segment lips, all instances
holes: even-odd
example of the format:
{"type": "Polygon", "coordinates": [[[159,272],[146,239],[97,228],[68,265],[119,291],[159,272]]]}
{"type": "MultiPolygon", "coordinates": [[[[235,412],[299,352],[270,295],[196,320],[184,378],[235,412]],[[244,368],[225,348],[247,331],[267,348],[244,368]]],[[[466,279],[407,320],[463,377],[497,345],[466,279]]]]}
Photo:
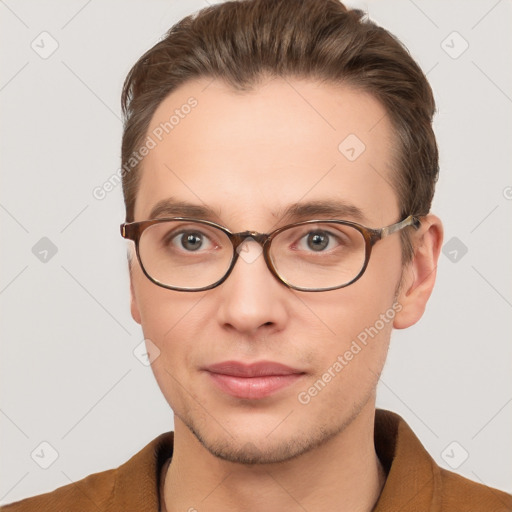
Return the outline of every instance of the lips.
{"type": "Polygon", "coordinates": [[[234,361],[226,361],[224,362],[208,366],[205,370],[216,386],[222,391],[236,398],[253,400],[267,397],[296,382],[305,374],[304,372],[279,363],[264,361],[250,364],[234,361]]]}

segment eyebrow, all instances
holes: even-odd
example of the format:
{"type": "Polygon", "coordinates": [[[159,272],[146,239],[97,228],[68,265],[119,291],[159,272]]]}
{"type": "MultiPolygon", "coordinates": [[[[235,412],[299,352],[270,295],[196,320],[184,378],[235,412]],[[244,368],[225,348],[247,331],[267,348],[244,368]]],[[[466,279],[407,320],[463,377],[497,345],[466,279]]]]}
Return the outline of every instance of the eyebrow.
{"type": "Polygon", "coordinates": [[[204,219],[208,220],[219,216],[217,212],[211,208],[205,205],[194,204],[183,201],[179,201],[172,198],[168,198],[160,201],[154,205],[149,214],[149,219],[153,219],[165,217],[191,217],[204,219]]]}
{"type": "MultiPolygon", "coordinates": [[[[362,209],[352,204],[339,200],[325,199],[294,203],[271,213],[273,217],[280,219],[280,221],[292,222],[317,218],[327,218],[345,220],[352,220],[360,222],[367,222],[368,220],[362,209]]],[[[169,217],[188,217],[207,220],[221,219],[220,212],[208,206],[199,204],[195,204],[184,201],[180,201],[171,197],[162,200],[155,204],[151,210],[149,215],[149,219],[169,217]]]]}
{"type": "Polygon", "coordinates": [[[350,203],[337,200],[324,199],[299,203],[295,203],[271,214],[275,216],[287,221],[298,221],[319,218],[327,218],[343,220],[352,220],[362,222],[367,222],[367,218],[362,209],[350,203]]]}

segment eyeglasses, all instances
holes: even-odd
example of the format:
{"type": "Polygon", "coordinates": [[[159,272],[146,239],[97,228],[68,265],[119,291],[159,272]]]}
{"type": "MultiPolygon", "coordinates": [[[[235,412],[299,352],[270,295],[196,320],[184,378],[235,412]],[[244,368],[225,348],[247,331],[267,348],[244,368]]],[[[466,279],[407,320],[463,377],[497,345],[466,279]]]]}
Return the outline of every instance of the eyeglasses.
{"type": "Polygon", "coordinates": [[[171,290],[182,291],[203,291],[211,289],[223,283],[231,273],[239,256],[249,263],[248,246],[244,244],[253,241],[261,246],[265,262],[273,275],[282,283],[295,290],[316,292],[334,290],[350,285],[360,278],[367,267],[373,246],[380,240],[409,226],[419,229],[420,223],[419,216],[411,215],[399,222],[379,229],[372,229],[353,222],[340,220],[309,220],[283,226],[267,234],[250,231],[232,233],[225,227],[210,221],[182,217],[164,218],[120,224],[122,237],[135,242],[137,258],[145,275],[155,284],[171,290]]]}

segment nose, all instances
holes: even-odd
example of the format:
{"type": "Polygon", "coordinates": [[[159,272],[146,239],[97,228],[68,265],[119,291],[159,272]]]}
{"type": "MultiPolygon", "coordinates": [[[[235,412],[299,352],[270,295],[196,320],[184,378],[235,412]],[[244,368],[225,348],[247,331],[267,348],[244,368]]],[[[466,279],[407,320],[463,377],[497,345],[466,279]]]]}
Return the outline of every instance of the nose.
{"type": "Polygon", "coordinates": [[[285,296],[291,291],[273,276],[266,264],[261,245],[249,236],[238,248],[238,259],[230,275],[217,289],[219,296],[218,320],[222,325],[230,327],[243,334],[256,334],[258,330],[281,329],[286,319],[285,296]]]}

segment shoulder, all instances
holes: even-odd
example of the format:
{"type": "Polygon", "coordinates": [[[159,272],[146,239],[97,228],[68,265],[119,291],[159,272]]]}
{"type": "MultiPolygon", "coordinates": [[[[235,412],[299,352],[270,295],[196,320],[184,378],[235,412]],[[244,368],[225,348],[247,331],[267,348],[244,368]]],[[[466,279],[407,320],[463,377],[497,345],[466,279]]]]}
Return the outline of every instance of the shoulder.
{"type": "Polygon", "coordinates": [[[421,512],[512,512],[512,495],[471,480],[439,466],[422,444],[408,424],[398,414],[378,408],[375,418],[375,449],[387,473],[387,478],[374,512],[395,512],[399,510],[421,512]]]}
{"type": "Polygon", "coordinates": [[[441,492],[439,494],[441,510],[453,511],[476,512],[512,512],[512,495],[499,490],[468,479],[451,471],[439,467],[439,472],[441,492]]]}
{"type": "Polygon", "coordinates": [[[63,511],[68,511],[95,512],[108,509],[114,489],[117,469],[111,469],[106,471],[92,474],[79,481],[63,486],[53,491],[21,500],[11,504],[2,506],[0,510],[4,512],[53,511],[58,512],[63,511]]]}
{"type": "Polygon", "coordinates": [[[28,498],[0,507],[1,512],[105,512],[111,511],[136,512],[156,511],[159,507],[159,489],[160,471],[166,460],[172,455],[173,445],[173,432],[168,432],[158,436],[118,468],[92,474],[82,479],[47,493],[28,498]]]}

